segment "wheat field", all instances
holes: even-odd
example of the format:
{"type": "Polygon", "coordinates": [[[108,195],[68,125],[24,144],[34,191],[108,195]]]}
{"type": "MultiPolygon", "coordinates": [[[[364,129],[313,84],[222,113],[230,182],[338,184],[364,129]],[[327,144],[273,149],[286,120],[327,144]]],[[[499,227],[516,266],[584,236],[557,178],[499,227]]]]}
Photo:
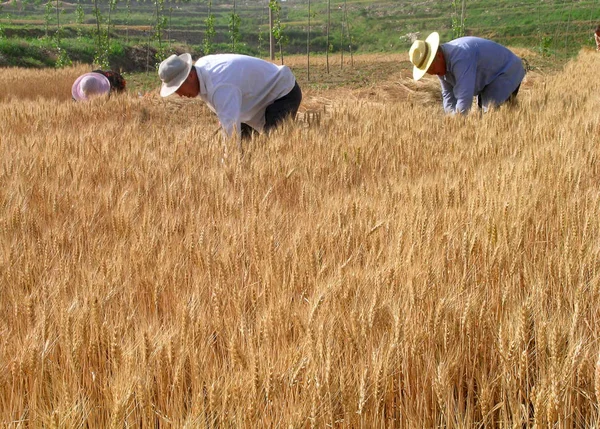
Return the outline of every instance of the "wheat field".
{"type": "Polygon", "coordinates": [[[323,92],[306,90],[298,121],[246,145],[244,155],[224,149],[215,130],[219,123],[199,101],[162,99],[154,91],[141,98],[132,94],[78,104],[70,100],[70,85],[85,67],[54,71],[0,69],[0,426],[12,428],[148,427],[225,428],[388,428],[599,427],[600,386],[600,148],[600,83],[596,77],[600,55],[584,50],[560,72],[526,79],[516,108],[501,108],[484,116],[446,117],[428,89],[439,90],[432,79],[415,85],[397,73],[386,82],[369,88],[323,92]]]}

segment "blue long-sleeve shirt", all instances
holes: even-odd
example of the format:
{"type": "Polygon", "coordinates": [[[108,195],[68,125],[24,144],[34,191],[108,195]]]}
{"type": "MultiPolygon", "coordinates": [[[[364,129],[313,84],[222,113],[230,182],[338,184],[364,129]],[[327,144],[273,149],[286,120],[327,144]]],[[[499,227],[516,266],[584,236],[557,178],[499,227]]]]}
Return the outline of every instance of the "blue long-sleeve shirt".
{"type": "Polygon", "coordinates": [[[441,84],[444,110],[448,113],[466,113],[470,110],[474,96],[480,95],[484,109],[492,105],[498,105],[506,101],[520,84],[525,74],[521,59],[505,47],[492,41],[475,37],[462,37],[440,45],[446,62],[446,74],[439,77],[441,84]]]}

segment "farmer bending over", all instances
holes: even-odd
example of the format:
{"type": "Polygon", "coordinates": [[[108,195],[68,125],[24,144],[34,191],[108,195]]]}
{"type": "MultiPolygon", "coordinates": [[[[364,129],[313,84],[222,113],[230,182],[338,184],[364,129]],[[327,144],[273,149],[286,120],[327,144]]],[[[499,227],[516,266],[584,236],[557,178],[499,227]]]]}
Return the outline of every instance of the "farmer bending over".
{"type": "Polygon", "coordinates": [[[291,70],[286,66],[279,66],[255,57],[235,54],[223,54],[203,56],[194,65],[188,52],[178,56],[172,55],[160,64],[158,74],[162,81],[161,96],[165,97],[174,93],[186,97],[200,97],[218,117],[224,133],[228,137],[236,136],[239,146],[241,139],[249,138],[254,132],[268,132],[284,121],[288,116],[295,117],[302,99],[302,93],[291,70]]]}
{"type": "Polygon", "coordinates": [[[475,37],[462,37],[440,45],[438,32],[433,32],[424,40],[415,40],[409,52],[410,61],[414,64],[413,79],[420,80],[425,73],[438,76],[441,83],[443,106],[446,113],[468,113],[471,108],[474,96],[477,96],[478,106],[486,112],[490,107],[500,105],[506,102],[514,102],[525,74],[522,60],[508,49],[492,41],[475,37]]]}

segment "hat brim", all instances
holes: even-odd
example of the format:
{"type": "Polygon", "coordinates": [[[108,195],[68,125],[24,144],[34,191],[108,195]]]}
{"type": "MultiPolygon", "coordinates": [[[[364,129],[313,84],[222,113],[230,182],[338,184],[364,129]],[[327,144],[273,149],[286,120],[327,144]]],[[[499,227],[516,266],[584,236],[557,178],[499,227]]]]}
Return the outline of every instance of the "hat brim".
{"type": "Polygon", "coordinates": [[[163,97],[167,97],[175,93],[184,82],[187,78],[193,65],[191,54],[185,53],[178,56],[186,63],[186,68],[183,73],[179,74],[176,78],[167,83],[168,82],[163,82],[161,87],[160,94],[163,97]]]}
{"type": "Polygon", "coordinates": [[[440,38],[438,32],[433,32],[425,39],[425,43],[429,46],[429,55],[425,64],[423,68],[413,67],[413,80],[420,80],[427,72],[427,71],[433,62],[436,56],[439,45],[440,38]]]}
{"type": "Polygon", "coordinates": [[[100,85],[100,89],[102,94],[106,94],[110,92],[110,82],[107,77],[99,73],[94,72],[90,72],[82,75],[77,78],[72,87],[72,97],[77,101],[84,101],[90,98],[84,94],[80,86],[81,81],[88,76],[92,77],[98,81],[100,85]]]}

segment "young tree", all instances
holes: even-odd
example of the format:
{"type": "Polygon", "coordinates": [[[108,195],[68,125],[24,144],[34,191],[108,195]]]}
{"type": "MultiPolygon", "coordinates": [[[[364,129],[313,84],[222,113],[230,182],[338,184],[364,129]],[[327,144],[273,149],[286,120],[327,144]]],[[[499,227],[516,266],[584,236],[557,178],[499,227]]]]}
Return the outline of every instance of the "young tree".
{"type": "Polygon", "coordinates": [[[259,23],[258,34],[258,47],[257,45],[258,54],[259,56],[263,56],[263,50],[264,36],[263,25],[260,25],[259,23]]]}
{"type": "Polygon", "coordinates": [[[307,80],[310,81],[310,41],[311,19],[311,2],[312,1],[308,0],[308,10],[307,41],[307,80]]]}
{"type": "Polygon", "coordinates": [[[538,44],[538,49],[541,55],[545,57],[550,56],[550,49],[552,41],[552,38],[547,36],[544,31],[542,27],[542,22],[540,10],[543,2],[543,0],[539,0],[537,8],[537,18],[538,24],[537,28],[538,44]]]}
{"type": "Polygon", "coordinates": [[[565,39],[565,55],[568,55],[568,46],[569,34],[570,26],[572,15],[574,3],[574,1],[571,1],[568,18],[566,26],[565,39]]]}
{"type": "Polygon", "coordinates": [[[169,4],[169,22],[167,30],[168,46],[170,52],[172,44],[171,38],[172,18],[173,9],[173,5],[172,0],[169,4]]]}
{"type": "Polygon", "coordinates": [[[465,36],[465,22],[466,4],[466,0],[461,1],[460,15],[459,12],[459,7],[458,0],[453,0],[452,3],[453,11],[452,18],[452,22],[453,38],[457,38],[465,36]]]}
{"type": "Polygon", "coordinates": [[[126,31],[126,43],[129,43],[129,27],[131,15],[131,0],[126,0],[126,15],[125,19],[126,31]]]}
{"type": "Polygon", "coordinates": [[[56,30],[56,36],[57,40],[60,40],[61,36],[60,19],[61,8],[60,7],[60,0],[56,0],[56,21],[57,19],[56,25],[57,29],[56,30]]]}
{"type": "Polygon", "coordinates": [[[166,58],[166,48],[163,43],[163,39],[164,29],[166,25],[166,18],[164,14],[165,0],[154,0],[155,10],[154,38],[154,40],[158,43],[158,47],[157,51],[155,55],[155,59],[159,63],[166,58]]]}
{"type": "MultiPolygon", "coordinates": [[[[343,13],[342,18],[341,26],[340,43],[340,49],[341,59],[340,66],[341,70],[343,68],[344,60],[344,45],[345,25],[345,13],[343,13]]],[[[344,9],[346,5],[344,2],[344,9]]]]}
{"type": "Polygon", "coordinates": [[[330,38],[331,10],[331,0],[327,0],[327,17],[326,38],[326,68],[328,74],[329,72],[329,60],[330,42],[330,38]]]}
{"type": "Polygon", "coordinates": [[[279,0],[270,0],[269,7],[273,15],[272,33],[274,38],[277,42],[280,51],[281,63],[284,64],[283,50],[283,46],[287,39],[284,33],[285,26],[281,22],[281,5],[279,0]]]}
{"type": "Polygon", "coordinates": [[[104,22],[104,18],[100,9],[98,2],[100,0],[93,0],[93,12],[96,23],[96,35],[95,40],[96,44],[95,49],[94,63],[103,68],[109,66],[108,59],[108,54],[107,31],[100,26],[104,22]]]}
{"type": "MultiPolygon", "coordinates": [[[[4,38],[5,37],[4,28],[2,25],[2,23],[0,23],[0,40],[4,38]]],[[[0,4],[0,12],[2,11],[3,7],[4,6],[0,4]]]]}
{"type": "Polygon", "coordinates": [[[205,35],[203,43],[204,56],[209,54],[213,52],[213,41],[216,34],[215,27],[214,16],[212,12],[212,0],[208,0],[208,13],[207,17],[205,21],[206,26],[205,35]]]}
{"type": "Polygon", "coordinates": [[[236,10],[236,1],[234,0],[233,3],[233,9],[231,14],[229,18],[229,32],[230,36],[231,48],[232,52],[236,52],[236,47],[240,39],[240,28],[241,20],[236,10]]]}
{"type": "Polygon", "coordinates": [[[112,22],[112,17],[113,13],[116,9],[117,4],[118,0],[108,0],[108,6],[109,4],[107,21],[106,38],[106,42],[107,48],[110,47],[110,36],[113,25],[112,22]]]}
{"type": "Polygon", "coordinates": [[[44,20],[45,24],[44,23],[45,34],[45,38],[48,39],[49,35],[49,30],[50,24],[52,17],[51,13],[52,7],[52,2],[48,1],[45,6],[44,20]]]}
{"type": "Polygon", "coordinates": [[[270,59],[272,62],[275,58],[274,49],[275,42],[274,35],[274,26],[273,9],[271,6],[271,0],[269,0],[268,14],[269,22],[269,49],[270,59]]]}
{"type": "Polygon", "coordinates": [[[352,43],[352,39],[350,31],[350,23],[348,22],[347,9],[347,0],[344,0],[344,21],[346,24],[346,33],[348,41],[348,47],[350,55],[351,63],[352,68],[353,66],[353,58],[352,43]]]}
{"type": "Polygon", "coordinates": [[[83,7],[79,0],[78,0],[75,12],[76,13],[77,33],[78,38],[80,38],[84,35],[82,29],[85,17],[85,12],[83,7]]]}
{"type": "Polygon", "coordinates": [[[57,58],[55,63],[55,67],[60,68],[72,65],[72,62],[67,52],[61,45],[62,34],[62,30],[60,24],[60,15],[65,11],[61,9],[59,0],[56,0],[56,11],[57,27],[54,39],[55,48],[57,53],[57,58]]]}
{"type": "Polygon", "coordinates": [[[98,4],[98,0],[93,0],[93,12],[95,19],[96,23],[97,49],[101,44],[101,25],[103,18],[98,4]]]}

